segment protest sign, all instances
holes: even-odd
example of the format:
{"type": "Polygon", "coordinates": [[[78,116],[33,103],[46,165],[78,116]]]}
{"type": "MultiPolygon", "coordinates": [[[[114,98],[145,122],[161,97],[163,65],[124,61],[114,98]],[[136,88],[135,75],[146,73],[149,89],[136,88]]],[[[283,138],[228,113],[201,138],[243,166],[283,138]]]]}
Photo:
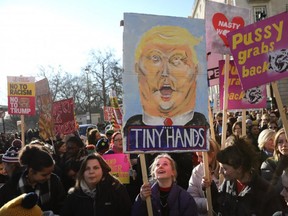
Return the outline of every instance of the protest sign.
{"type": "Polygon", "coordinates": [[[137,14],[124,14],[124,69],[123,81],[124,97],[124,116],[123,120],[124,130],[124,151],[129,152],[177,152],[207,150],[208,116],[208,92],[205,38],[204,20],[187,18],[161,16],[137,14]]]}
{"type": "Polygon", "coordinates": [[[102,155],[102,156],[110,167],[111,169],[111,174],[116,177],[124,184],[129,184],[130,181],[129,176],[130,165],[128,157],[126,154],[121,154],[110,154],[102,155]]]}
{"type": "Polygon", "coordinates": [[[287,36],[288,30],[288,13],[286,12],[262,20],[238,30],[228,33],[228,40],[235,64],[237,68],[243,89],[245,90],[281,79],[288,76],[288,40],[287,36]]]}
{"type": "Polygon", "coordinates": [[[39,112],[39,120],[38,124],[39,130],[39,134],[42,139],[47,140],[54,138],[55,134],[54,133],[54,122],[52,116],[52,108],[53,104],[52,97],[50,91],[49,84],[47,78],[42,79],[36,82],[36,97],[37,105],[39,112]]]}
{"type": "Polygon", "coordinates": [[[215,85],[219,85],[219,64],[218,66],[219,61],[223,59],[223,56],[217,53],[209,53],[209,55],[207,55],[207,67],[208,83],[210,87],[215,85]]]}
{"type": "Polygon", "coordinates": [[[21,76],[17,77],[8,76],[7,78],[8,82],[8,113],[12,115],[35,115],[35,78],[33,77],[25,77],[21,76]]]}
{"type": "Polygon", "coordinates": [[[227,40],[227,34],[231,31],[242,28],[246,25],[251,23],[250,10],[245,8],[242,8],[226,4],[219,3],[217,2],[207,1],[205,7],[206,32],[207,52],[226,54],[230,54],[229,44],[227,40]]]}
{"type": "MultiPolygon", "coordinates": [[[[228,95],[228,104],[227,109],[254,109],[265,108],[266,106],[266,102],[267,98],[266,93],[266,86],[264,85],[258,87],[254,87],[245,91],[243,90],[242,89],[240,79],[239,79],[237,70],[234,64],[234,61],[230,61],[229,66],[229,72],[228,95]]],[[[220,77],[220,101],[221,109],[223,109],[223,103],[224,81],[224,67],[225,61],[223,60],[224,61],[219,61],[220,77]]]]}
{"type": "Polygon", "coordinates": [[[74,113],[74,102],[72,98],[68,99],[54,102],[53,105],[52,111],[54,124],[54,130],[56,135],[59,134],[64,134],[64,135],[68,134],[73,133],[76,131],[76,127],[74,113]]]}
{"type": "Polygon", "coordinates": [[[113,108],[110,106],[104,106],[103,109],[104,121],[108,122],[112,121],[113,117],[113,108]]]}

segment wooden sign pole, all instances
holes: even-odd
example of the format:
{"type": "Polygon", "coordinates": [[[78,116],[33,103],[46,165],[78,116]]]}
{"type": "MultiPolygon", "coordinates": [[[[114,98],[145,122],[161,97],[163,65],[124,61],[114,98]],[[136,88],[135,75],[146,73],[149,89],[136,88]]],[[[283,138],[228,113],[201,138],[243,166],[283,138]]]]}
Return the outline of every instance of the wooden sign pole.
{"type": "Polygon", "coordinates": [[[21,135],[22,147],[24,147],[25,143],[25,120],[24,115],[21,115],[21,135]]]}
{"type": "MultiPolygon", "coordinates": [[[[140,159],[141,167],[143,183],[148,183],[147,169],[146,168],[145,154],[141,153],[140,155],[139,153],[140,159]]],[[[148,216],[153,216],[153,212],[152,207],[151,197],[149,196],[146,200],[146,201],[148,216]]]]}
{"type": "Polygon", "coordinates": [[[246,136],[246,109],[243,109],[242,112],[242,136],[246,136]]]}
{"type": "Polygon", "coordinates": [[[223,149],[225,148],[225,144],[227,131],[227,116],[228,98],[228,93],[229,75],[229,66],[230,56],[231,55],[227,54],[225,56],[225,62],[224,79],[224,86],[223,103],[223,113],[222,130],[221,145],[221,149],[223,149]]]}
{"type": "Polygon", "coordinates": [[[283,105],[280,95],[278,88],[278,86],[276,82],[272,82],[272,87],[273,91],[276,101],[276,102],[278,106],[280,115],[283,125],[284,130],[286,135],[286,140],[288,137],[288,132],[287,134],[288,130],[288,123],[286,115],[285,111],[284,113],[283,105]]]}
{"type": "MultiPolygon", "coordinates": [[[[212,201],[211,188],[209,187],[210,188],[206,188],[206,194],[207,204],[207,208],[208,216],[213,216],[213,210],[212,201]]],[[[207,152],[203,152],[203,156],[204,172],[204,177],[209,179],[210,180],[209,162],[208,161],[208,154],[207,152]]],[[[211,133],[211,137],[214,141],[215,139],[215,133],[213,125],[213,117],[209,101],[208,103],[209,121],[211,133]]],[[[209,145],[209,150],[210,148],[210,143],[208,139],[207,141],[209,145]]]]}

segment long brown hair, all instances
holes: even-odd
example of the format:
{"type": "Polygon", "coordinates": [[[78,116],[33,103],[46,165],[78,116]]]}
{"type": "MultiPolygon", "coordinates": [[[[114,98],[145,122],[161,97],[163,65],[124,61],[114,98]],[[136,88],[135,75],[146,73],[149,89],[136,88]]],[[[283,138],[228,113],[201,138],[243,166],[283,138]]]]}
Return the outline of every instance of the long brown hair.
{"type": "Polygon", "coordinates": [[[89,160],[98,160],[99,163],[102,169],[103,174],[102,179],[106,177],[104,176],[110,175],[109,173],[111,170],[110,166],[107,163],[102,157],[100,154],[96,153],[92,154],[91,154],[85,157],[82,162],[79,170],[77,176],[75,187],[80,188],[80,183],[83,179],[84,181],[84,174],[87,164],[89,160]]]}

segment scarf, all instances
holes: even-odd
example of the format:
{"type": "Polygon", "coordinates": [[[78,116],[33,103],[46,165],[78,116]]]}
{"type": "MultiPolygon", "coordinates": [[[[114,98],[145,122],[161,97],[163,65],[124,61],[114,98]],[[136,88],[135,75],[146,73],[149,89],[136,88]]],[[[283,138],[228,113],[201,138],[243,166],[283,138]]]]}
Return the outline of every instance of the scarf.
{"type": "Polygon", "coordinates": [[[94,198],[96,194],[96,188],[92,189],[92,190],[88,187],[87,183],[83,180],[80,181],[80,186],[83,192],[87,195],[92,198],[94,198]]]}
{"type": "Polygon", "coordinates": [[[24,193],[35,192],[38,196],[39,197],[38,201],[38,205],[43,205],[49,202],[51,197],[51,186],[50,179],[46,182],[42,184],[37,183],[34,189],[28,182],[26,176],[27,176],[27,172],[25,171],[21,176],[18,182],[18,187],[22,194],[24,193]]]}

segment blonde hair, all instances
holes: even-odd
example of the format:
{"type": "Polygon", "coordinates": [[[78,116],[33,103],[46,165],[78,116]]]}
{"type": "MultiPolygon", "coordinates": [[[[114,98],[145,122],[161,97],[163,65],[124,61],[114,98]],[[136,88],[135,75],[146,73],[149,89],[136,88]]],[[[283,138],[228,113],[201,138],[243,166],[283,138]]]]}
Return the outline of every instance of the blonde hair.
{"type": "Polygon", "coordinates": [[[273,139],[273,141],[276,133],[274,130],[268,129],[266,129],[262,131],[261,132],[258,137],[258,146],[260,150],[262,150],[267,142],[271,139],[273,139]]]}
{"type": "Polygon", "coordinates": [[[209,156],[213,153],[214,153],[214,157],[212,159],[211,163],[211,167],[214,172],[214,174],[218,179],[219,175],[219,171],[220,167],[219,163],[216,158],[216,156],[220,150],[220,146],[214,139],[210,138],[209,142],[210,146],[210,150],[209,148],[208,154],[209,156]]]}
{"type": "Polygon", "coordinates": [[[282,155],[278,148],[278,140],[281,134],[284,134],[286,137],[284,128],[282,128],[276,132],[274,140],[274,155],[273,155],[276,160],[279,160],[281,155],[282,155]]]}
{"type": "Polygon", "coordinates": [[[165,158],[169,160],[173,171],[174,171],[173,181],[175,182],[177,177],[177,169],[175,161],[173,160],[171,156],[165,153],[163,154],[161,154],[156,157],[150,167],[150,173],[153,179],[157,178],[156,177],[155,174],[155,170],[157,166],[157,164],[160,158],[165,158]]]}
{"type": "Polygon", "coordinates": [[[143,50],[147,43],[163,44],[176,45],[189,45],[192,54],[192,58],[191,60],[196,66],[198,63],[196,52],[194,48],[194,47],[199,44],[202,39],[197,38],[190,33],[187,29],[177,26],[155,26],[143,34],[143,35],[135,51],[135,62],[138,62],[141,56],[143,50]]]}

